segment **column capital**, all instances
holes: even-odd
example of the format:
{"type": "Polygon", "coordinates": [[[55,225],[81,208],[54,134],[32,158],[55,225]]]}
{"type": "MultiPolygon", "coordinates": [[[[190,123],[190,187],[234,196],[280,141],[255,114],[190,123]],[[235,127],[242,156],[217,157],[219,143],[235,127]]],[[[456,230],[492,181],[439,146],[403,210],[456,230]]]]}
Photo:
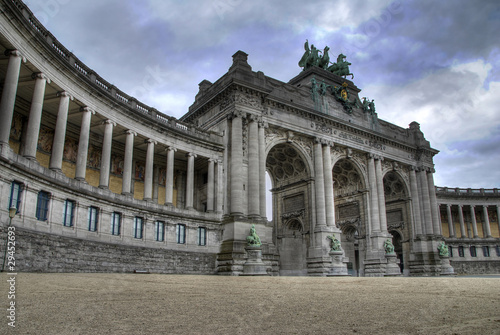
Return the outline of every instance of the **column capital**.
{"type": "Polygon", "coordinates": [[[449,208],[451,208],[452,204],[447,204],[445,205],[449,208]]]}
{"type": "Polygon", "coordinates": [[[164,150],[168,152],[169,151],[171,151],[176,152],[177,150],[178,149],[172,146],[169,146],[164,150]]]}
{"type": "Polygon", "coordinates": [[[314,143],[317,144],[318,144],[322,145],[324,140],[325,139],[323,139],[319,137],[315,137],[314,139],[314,143]]]}
{"type": "Polygon", "coordinates": [[[247,117],[249,121],[255,122],[259,122],[260,118],[258,115],[252,114],[248,114],[247,117]]]}
{"type": "Polygon", "coordinates": [[[5,56],[10,56],[21,57],[23,62],[26,63],[27,61],[27,59],[23,56],[19,50],[15,49],[6,49],[4,53],[5,56]]]}
{"type": "Polygon", "coordinates": [[[66,91],[60,91],[56,93],[57,97],[69,97],[69,98],[72,102],[74,99],[74,98],[71,94],[66,91]]]}
{"type": "Polygon", "coordinates": [[[268,122],[266,122],[261,119],[260,119],[258,123],[259,128],[265,128],[263,129],[269,128],[269,126],[268,122]]]}
{"type": "Polygon", "coordinates": [[[124,133],[127,134],[132,134],[133,136],[137,136],[137,133],[135,131],[128,129],[129,130],[125,130],[124,133]]]}
{"type": "Polygon", "coordinates": [[[158,142],[152,139],[146,139],[145,142],[146,143],[150,144],[151,143],[156,145],[157,143],[158,142]]]}
{"type": "Polygon", "coordinates": [[[219,161],[215,158],[208,158],[208,162],[218,163],[217,162],[219,161]]]}
{"type": "Polygon", "coordinates": [[[80,112],[89,112],[93,115],[97,114],[96,113],[95,111],[90,108],[86,106],[80,108],[80,112]]]}
{"type": "Polygon", "coordinates": [[[334,146],[334,142],[333,141],[329,141],[325,139],[325,140],[322,141],[322,145],[329,147],[333,147],[334,146]]]}
{"type": "Polygon", "coordinates": [[[372,153],[367,153],[366,155],[367,159],[375,159],[376,155],[372,153]]]}
{"type": "Polygon", "coordinates": [[[238,110],[236,110],[228,114],[228,119],[230,119],[231,120],[239,117],[242,118],[246,117],[246,113],[242,111],[238,110]]]}
{"type": "Polygon", "coordinates": [[[482,205],[484,209],[485,207],[487,210],[488,206],[489,205],[482,205]]]}
{"type": "Polygon", "coordinates": [[[113,121],[109,119],[105,119],[107,120],[102,121],[102,124],[110,124],[114,126],[116,126],[116,123],[113,121]]]}
{"type": "Polygon", "coordinates": [[[186,154],[186,157],[192,157],[196,158],[197,156],[195,153],[191,152],[190,152],[186,154]]]}
{"type": "Polygon", "coordinates": [[[31,76],[32,79],[39,79],[46,80],[46,82],[50,84],[51,82],[51,81],[44,73],[40,72],[33,72],[31,76]]]}

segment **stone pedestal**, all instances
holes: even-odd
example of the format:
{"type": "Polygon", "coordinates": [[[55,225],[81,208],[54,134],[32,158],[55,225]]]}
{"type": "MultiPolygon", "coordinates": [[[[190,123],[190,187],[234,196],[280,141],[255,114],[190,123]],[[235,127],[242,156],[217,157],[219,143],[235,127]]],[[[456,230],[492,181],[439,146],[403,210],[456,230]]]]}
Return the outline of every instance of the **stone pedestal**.
{"type": "Polygon", "coordinates": [[[441,276],[452,276],[456,275],[454,271],[454,269],[450,264],[449,257],[447,256],[440,256],[441,258],[441,276]]]}
{"type": "Polygon", "coordinates": [[[331,272],[326,276],[348,276],[347,266],[346,261],[347,261],[344,257],[344,253],[341,249],[340,251],[330,251],[329,254],[332,258],[332,265],[331,272]]]}
{"type": "Polygon", "coordinates": [[[245,249],[247,253],[248,257],[247,261],[244,263],[242,276],[263,276],[268,275],[266,268],[268,267],[263,263],[262,258],[262,246],[247,246],[245,249]]]}
{"type": "Polygon", "coordinates": [[[386,269],[385,276],[401,276],[401,273],[399,265],[399,260],[397,259],[397,255],[394,253],[388,253],[390,254],[385,254],[385,256],[387,260],[387,264],[386,269]]]}

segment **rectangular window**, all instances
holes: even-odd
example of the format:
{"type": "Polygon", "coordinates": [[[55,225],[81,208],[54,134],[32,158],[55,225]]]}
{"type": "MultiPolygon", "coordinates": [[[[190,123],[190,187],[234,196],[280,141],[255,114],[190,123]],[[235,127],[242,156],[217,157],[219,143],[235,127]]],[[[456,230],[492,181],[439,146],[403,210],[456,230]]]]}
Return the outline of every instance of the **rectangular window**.
{"type": "Polygon", "coordinates": [[[13,181],[11,187],[10,197],[9,204],[9,210],[12,206],[17,208],[16,214],[19,213],[21,197],[22,192],[23,188],[23,184],[15,181],[13,181]]]}
{"type": "Polygon", "coordinates": [[[165,223],[161,221],[156,221],[155,226],[155,237],[156,241],[164,242],[165,230],[165,223]]]}
{"type": "Polygon", "coordinates": [[[500,246],[497,245],[496,248],[496,253],[499,258],[500,256],[500,246]]]}
{"type": "Polygon", "coordinates": [[[134,238],[138,239],[142,239],[143,237],[143,218],[141,217],[135,217],[134,222],[134,238]]]}
{"type": "Polygon", "coordinates": [[[476,247],[475,246],[471,246],[470,249],[470,253],[471,257],[477,257],[476,251],[476,247]]]}
{"type": "Polygon", "coordinates": [[[483,256],[486,257],[490,257],[490,251],[489,246],[483,246],[483,256]]]}
{"type": "Polygon", "coordinates": [[[114,211],[111,215],[111,234],[113,235],[118,236],[120,235],[121,227],[121,213],[115,212],[114,211]]]}
{"type": "Polygon", "coordinates": [[[179,244],[185,244],[186,236],[186,226],[183,224],[177,224],[176,228],[177,242],[179,244]]]}
{"type": "Polygon", "coordinates": [[[204,227],[199,227],[198,230],[198,245],[202,246],[206,246],[206,228],[204,227]]]}
{"type": "Polygon", "coordinates": [[[98,217],[98,208],[93,206],[91,206],[89,207],[88,216],[88,230],[93,232],[97,231],[98,217]]]}
{"type": "Polygon", "coordinates": [[[449,257],[453,257],[453,247],[449,246],[448,248],[449,252],[449,257]]]}
{"type": "Polygon", "coordinates": [[[46,221],[48,216],[48,209],[50,197],[50,194],[44,191],[40,191],[38,194],[37,204],[36,211],[36,218],[41,221],[46,221]]]}
{"type": "Polygon", "coordinates": [[[73,225],[74,212],[75,206],[75,202],[71,200],[65,200],[63,214],[63,225],[68,227],[72,227],[73,225]]]}
{"type": "Polygon", "coordinates": [[[459,257],[464,257],[464,248],[463,246],[460,246],[458,247],[459,257]]]}

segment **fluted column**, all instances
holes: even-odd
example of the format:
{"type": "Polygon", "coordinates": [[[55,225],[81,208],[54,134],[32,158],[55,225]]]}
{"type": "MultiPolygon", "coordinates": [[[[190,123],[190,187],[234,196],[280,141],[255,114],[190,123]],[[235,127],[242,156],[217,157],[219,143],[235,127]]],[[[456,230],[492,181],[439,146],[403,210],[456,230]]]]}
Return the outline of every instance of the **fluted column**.
{"type": "Polygon", "coordinates": [[[39,134],[40,128],[43,104],[46,83],[48,80],[44,74],[40,73],[36,73],[31,76],[35,81],[34,89],[29,115],[26,133],[26,139],[24,149],[23,156],[30,159],[36,159],[36,154],[39,134]]]}
{"type": "Polygon", "coordinates": [[[249,119],[248,132],[248,216],[256,218],[260,216],[260,176],[259,169],[260,169],[259,152],[258,118],[252,114],[249,119]]]}
{"type": "Polygon", "coordinates": [[[380,232],[381,229],[380,224],[380,219],[379,210],[377,185],[375,167],[374,155],[368,153],[368,177],[369,181],[370,201],[370,213],[372,232],[380,232]]]}
{"type": "Polygon", "coordinates": [[[458,205],[459,220],[460,226],[461,238],[465,238],[467,237],[464,220],[463,211],[463,205],[458,205]]]}
{"type": "Polygon", "coordinates": [[[216,202],[216,212],[218,213],[222,213],[223,209],[223,161],[221,160],[217,160],[216,179],[216,187],[217,191],[216,202]]]}
{"type": "Polygon", "coordinates": [[[425,169],[421,169],[418,173],[420,180],[420,184],[421,190],[420,190],[422,197],[423,213],[424,217],[423,217],[425,228],[425,234],[430,235],[434,234],[433,227],[432,216],[428,185],[426,173],[425,169]]]}
{"type": "Polygon", "coordinates": [[[326,222],[328,226],[334,227],[335,225],[334,199],[333,184],[332,172],[331,153],[331,145],[332,144],[328,143],[323,146],[323,166],[324,174],[325,196],[326,222]]]}
{"type": "Polygon", "coordinates": [[[1,96],[0,105],[0,146],[4,144],[8,145],[12,123],[17,90],[19,78],[20,68],[22,57],[18,50],[6,50],[4,55],[9,56],[9,59],[1,96]]]}
{"type": "Polygon", "coordinates": [[[194,185],[194,160],[196,156],[196,154],[192,153],[188,153],[187,155],[188,159],[187,164],[186,189],[186,209],[193,209],[194,185]]]}
{"type": "Polygon", "coordinates": [[[74,98],[65,91],[57,93],[60,98],[57,117],[52,148],[52,151],[50,159],[49,168],[56,171],[62,171],[62,161],[63,157],[68,115],[69,103],[70,99],[74,98]]]}
{"type": "Polygon", "coordinates": [[[211,159],[208,160],[208,174],[207,195],[207,212],[213,212],[214,210],[214,188],[215,164],[215,160],[211,158],[211,159]]]}
{"type": "Polygon", "coordinates": [[[258,136],[259,146],[259,184],[260,184],[259,188],[260,208],[260,215],[263,219],[267,217],[266,208],[266,157],[265,132],[266,124],[263,122],[259,122],[258,136]]]}
{"type": "Polygon", "coordinates": [[[122,194],[128,195],[131,194],[132,171],[133,155],[134,142],[134,138],[137,134],[132,130],[128,130],[125,132],[126,134],[125,152],[124,157],[124,166],[122,180],[122,194]]]}
{"type": "Polygon", "coordinates": [[[325,196],[324,169],[323,162],[322,148],[322,144],[320,139],[316,137],[314,147],[314,157],[315,179],[315,187],[316,209],[316,227],[326,227],[326,219],[325,196]]]}
{"type": "Polygon", "coordinates": [[[380,225],[380,230],[383,232],[387,232],[387,222],[386,213],[385,198],[383,182],[382,167],[381,163],[383,159],[382,157],[378,157],[378,159],[375,159],[375,166],[377,186],[378,202],[379,207],[380,225]]]}
{"type": "Polygon", "coordinates": [[[166,186],[165,205],[173,205],[173,192],[174,172],[174,156],[175,152],[177,149],[173,147],[168,147],[167,150],[166,176],[166,186]]]}
{"type": "Polygon", "coordinates": [[[152,189],[153,177],[154,155],[154,147],[157,142],[151,139],[146,140],[147,145],[146,160],[145,168],[144,187],[144,195],[143,199],[147,201],[152,201],[152,189]]]}
{"type": "Polygon", "coordinates": [[[75,179],[82,181],[85,181],[87,162],[88,148],[89,144],[90,130],[91,116],[96,113],[87,107],[81,107],[82,117],[79,140],[76,166],[75,179]]]}
{"type": "Polygon", "coordinates": [[[416,172],[415,174],[416,167],[412,166],[410,170],[410,185],[412,201],[413,212],[415,231],[416,235],[422,235],[422,223],[419,197],[417,183],[416,172]]]}
{"type": "Polygon", "coordinates": [[[485,232],[483,232],[483,236],[486,237],[492,237],[491,232],[490,223],[488,215],[488,209],[487,211],[488,206],[487,205],[483,205],[483,214],[484,220],[485,232]]]}
{"type": "Polygon", "coordinates": [[[108,119],[102,123],[105,125],[103,142],[102,147],[101,158],[100,175],[99,188],[109,188],[109,180],[111,160],[111,156],[112,138],[114,122],[108,119]]]}
{"type": "Polygon", "coordinates": [[[438,210],[438,206],[435,192],[435,188],[433,175],[434,171],[432,168],[431,170],[427,172],[427,180],[429,192],[429,196],[431,208],[431,213],[433,224],[433,230],[435,235],[442,235],[441,228],[440,219],[440,215],[438,210]]]}
{"type": "Polygon", "coordinates": [[[473,232],[473,236],[474,238],[478,238],[479,237],[478,235],[477,224],[474,207],[475,207],[474,205],[470,205],[471,219],[473,232]]]}
{"type": "Polygon", "coordinates": [[[242,142],[242,112],[234,112],[231,116],[232,120],[231,125],[231,146],[230,169],[230,215],[243,215],[242,199],[243,195],[242,161],[243,157],[242,142]]]}
{"type": "Polygon", "coordinates": [[[451,204],[446,204],[447,214],[448,224],[449,232],[449,236],[451,237],[455,237],[455,232],[454,225],[451,212],[451,204]]]}

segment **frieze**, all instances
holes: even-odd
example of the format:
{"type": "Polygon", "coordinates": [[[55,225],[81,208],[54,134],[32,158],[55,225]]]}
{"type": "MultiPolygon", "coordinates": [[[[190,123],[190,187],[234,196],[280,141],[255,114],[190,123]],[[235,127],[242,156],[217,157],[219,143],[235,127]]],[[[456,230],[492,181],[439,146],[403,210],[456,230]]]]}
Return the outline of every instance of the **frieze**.
{"type": "Polygon", "coordinates": [[[311,123],[311,128],[314,128],[315,130],[323,132],[323,133],[333,135],[333,128],[326,126],[327,125],[323,123],[323,124],[312,122],[311,123]]]}
{"type": "Polygon", "coordinates": [[[235,96],[235,102],[238,103],[255,108],[260,110],[262,107],[261,99],[245,94],[237,93],[235,96]]]}
{"type": "Polygon", "coordinates": [[[339,132],[338,135],[339,137],[353,141],[360,144],[365,144],[365,142],[361,137],[344,132],[339,132]]]}

